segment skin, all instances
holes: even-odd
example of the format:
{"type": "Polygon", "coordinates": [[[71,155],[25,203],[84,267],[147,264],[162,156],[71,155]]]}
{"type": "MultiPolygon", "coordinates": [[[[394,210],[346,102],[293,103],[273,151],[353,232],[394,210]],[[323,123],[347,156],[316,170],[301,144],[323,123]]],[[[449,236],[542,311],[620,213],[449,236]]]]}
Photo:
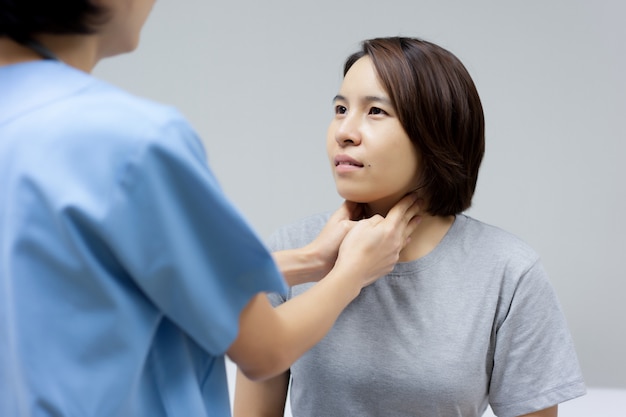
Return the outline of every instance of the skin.
{"type": "Polygon", "coordinates": [[[364,57],[355,63],[344,79],[341,88],[334,100],[335,116],[329,125],[327,137],[327,153],[338,193],[347,200],[366,204],[366,214],[385,214],[403,196],[417,187],[418,181],[419,154],[409,139],[396,115],[388,95],[379,82],[370,58],[364,57]],[[336,158],[350,157],[358,166],[337,163],[336,158]]]}
{"type": "MultiPolygon", "coordinates": [[[[391,271],[410,236],[419,222],[417,196],[412,193],[393,206],[386,217],[376,215],[357,222],[353,219],[362,217],[359,207],[352,203],[344,203],[331,218],[317,239],[305,248],[274,253],[274,258],[289,284],[311,281],[319,281],[310,291],[278,309],[272,307],[264,294],[258,294],[252,298],[240,314],[238,336],[226,353],[248,378],[255,380],[269,378],[285,371],[301,355],[321,339],[331,327],[341,312],[359,293],[362,288],[391,271]]],[[[49,49],[66,64],[89,73],[101,59],[132,51],[137,47],[141,30],[154,4],[154,0],[101,0],[97,3],[109,9],[108,20],[96,27],[95,33],[86,35],[40,35],[35,38],[49,49]]],[[[37,54],[7,38],[0,37],[0,66],[22,63],[41,59],[37,54]]]]}
{"type": "MultiPolygon", "coordinates": [[[[364,216],[379,215],[388,215],[393,206],[406,194],[416,189],[419,179],[420,156],[402,126],[392,105],[388,94],[382,86],[370,58],[366,56],[358,60],[347,73],[334,102],[335,115],[328,128],[327,141],[327,152],[338,193],[347,200],[359,203],[364,216]]],[[[237,376],[234,406],[234,417],[283,417],[289,382],[289,371],[262,382],[252,382],[239,372],[237,376]]],[[[452,225],[454,217],[430,216],[422,212],[421,222],[411,234],[411,239],[399,254],[400,261],[410,261],[424,256],[434,249],[452,225]]],[[[548,409],[525,415],[529,417],[557,417],[557,405],[548,409]]],[[[417,193],[420,200],[427,201],[428,196],[417,193]]]]}
{"type": "MultiPolygon", "coordinates": [[[[391,207],[405,195],[418,187],[419,177],[420,155],[404,130],[387,93],[381,84],[370,58],[366,56],[358,60],[347,73],[334,100],[335,115],[329,126],[327,136],[327,153],[338,193],[347,200],[361,203],[366,216],[375,214],[386,215],[391,207]],[[355,162],[357,166],[336,163],[346,158],[355,162]]],[[[430,216],[423,212],[420,224],[412,235],[411,240],[399,256],[402,262],[414,260],[424,256],[435,248],[453,223],[454,217],[430,216]]],[[[418,193],[419,198],[427,204],[428,196],[418,193]]]]}
{"type": "Polygon", "coordinates": [[[140,32],[144,25],[155,3],[155,0],[100,0],[101,3],[107,4],[112,16],[106,26],[102,28],[98,35],[102,40],[98,53],[98,60],[128,52],[134,51],[138,47],[140,38],[140,32]]]}
{"type": "MultiPolygon", "coordinates": [[[[326,227],[328,234],[321,233],[316,244],[338,241],[342,231],[349,229],[338,248],[334,265],[328,274],[306,292],[274,309],[264,294],[256,295],[240,315],[240,332],[235,342],[226,353],[238,366],[240,371],[250,380],[264,379],[285,372],[297,358],[322,339],[331,328],[341,312],[359,294],[361,289],[392,270],[406,241],[417,224],[415,216],[419,209],[415,196],[407,196],[388,213],[387,217],[377,216],[357,222],[348,221],[346,207],[340,208],[326,227]]],[[[296,251],[291,253],[278,253],[274,255],[281,270],[285,270],[285,263],[297,266],[290,271],[302,271],[307,262],[300,262],[295,254],[301,251],[296,251]]],[[[324,272],[324,267],[312,268],[314,277],[324,272]]],[[[325,258],[318,252],[313,258],[317,260],[325,258]]],[[[318,265],[333,264],[326,259],[318,265]]]]}

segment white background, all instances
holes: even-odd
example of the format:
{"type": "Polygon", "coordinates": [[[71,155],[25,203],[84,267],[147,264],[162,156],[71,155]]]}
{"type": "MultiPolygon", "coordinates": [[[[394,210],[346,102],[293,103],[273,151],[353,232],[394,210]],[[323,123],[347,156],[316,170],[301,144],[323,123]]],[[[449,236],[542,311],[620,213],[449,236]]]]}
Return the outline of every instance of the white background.
{"type": "Polygon", "coordinates": [[[301,2],[284,0],[215,2],[204,0],[159,0],[143,33],[141,46],[135,53],[102,62],[94,74],[140,95],[175,105],[189,118],[205,142],[210,163],[226,191],[263,239],[279,225],[316,212],[333,209],[339,205],[324,150],[325,132],[332,114],[331,101],[339,86],[343,61],[365,38],[396,35],[421,36],[451,50],[465,63],[479,88],[486,114],[487,150],[471,215],[520,235],[541,254],[566,313],[588,386],[626,389],[626,273],[623,268],[626,255],[626,171],[624,160],[626,153],[626,2],[619,0],[532,0],[528,1],[324,0],[301,2]]]}

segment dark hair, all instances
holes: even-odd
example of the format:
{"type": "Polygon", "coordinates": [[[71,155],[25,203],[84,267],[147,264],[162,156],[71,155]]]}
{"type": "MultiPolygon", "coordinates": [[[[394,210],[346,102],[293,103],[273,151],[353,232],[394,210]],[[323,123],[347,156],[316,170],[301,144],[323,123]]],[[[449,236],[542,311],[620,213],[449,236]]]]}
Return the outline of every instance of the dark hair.
{"type": "Polygon", "coordinates": [[[53,34],[85,34],[92,33],[97,25],[103,22],[107,17],[106,10],[96,5],[90,0],[0,0],[0,36],[6,36],[16,39],[30,39],[33,35],[46,33],[53,34]]]}
{"type": "Polygon", "coordinates": [[[477,181],[479,168],[484,154],[484,114],[477,90],[467,70],[456,56],[435,44],[417,38],[389,37],[363,41],[361,50],[347,58],[344,68],[344,76],[356,61],[365,56],[370,56],[382,84],[389,96],[404,129],[421,156],[420,188],[429,200],[428,212],[433,215],[452,215],[460,213],[470,207],[477,181]]]}

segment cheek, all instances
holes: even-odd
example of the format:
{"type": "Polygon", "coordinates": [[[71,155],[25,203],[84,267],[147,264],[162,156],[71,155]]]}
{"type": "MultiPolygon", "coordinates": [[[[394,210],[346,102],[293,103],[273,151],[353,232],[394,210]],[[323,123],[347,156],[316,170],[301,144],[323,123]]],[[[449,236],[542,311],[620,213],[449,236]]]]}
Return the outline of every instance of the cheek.
{"type": "Polygon", "coordinates": [[[328,128],[327,132],[326,141],[326,148],[328,159],[331,160],[334,158],[334,154],[337,144],[337,143],[335,139],[335,131],[332,124],[328,128]]]}
{"type": "Polygon", "coordinates": [[[382,170],[381,174],[390,182],[403,186],[407,184],[415,185],[419,174],[419,157],[412,144],[402,141],[395,144],[390,144],[387,148],[376,151],[377,159],[371,161],[372,165],[376,164],[382,170]]]}

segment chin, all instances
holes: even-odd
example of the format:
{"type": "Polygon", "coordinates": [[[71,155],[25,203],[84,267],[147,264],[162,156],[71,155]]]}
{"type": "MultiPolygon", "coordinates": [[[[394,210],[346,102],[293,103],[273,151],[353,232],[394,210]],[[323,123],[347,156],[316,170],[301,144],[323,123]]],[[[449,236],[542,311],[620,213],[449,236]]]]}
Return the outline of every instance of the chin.
{"type": "Polygon", "coordinates": [[[374,200],[370,198],[362,193],[354,192],[350,192],[346,190],[342,190],[338,188],[337,191],[338,193],[344,200],[356,203],[368,203],[373,201],[374,200]]]}

